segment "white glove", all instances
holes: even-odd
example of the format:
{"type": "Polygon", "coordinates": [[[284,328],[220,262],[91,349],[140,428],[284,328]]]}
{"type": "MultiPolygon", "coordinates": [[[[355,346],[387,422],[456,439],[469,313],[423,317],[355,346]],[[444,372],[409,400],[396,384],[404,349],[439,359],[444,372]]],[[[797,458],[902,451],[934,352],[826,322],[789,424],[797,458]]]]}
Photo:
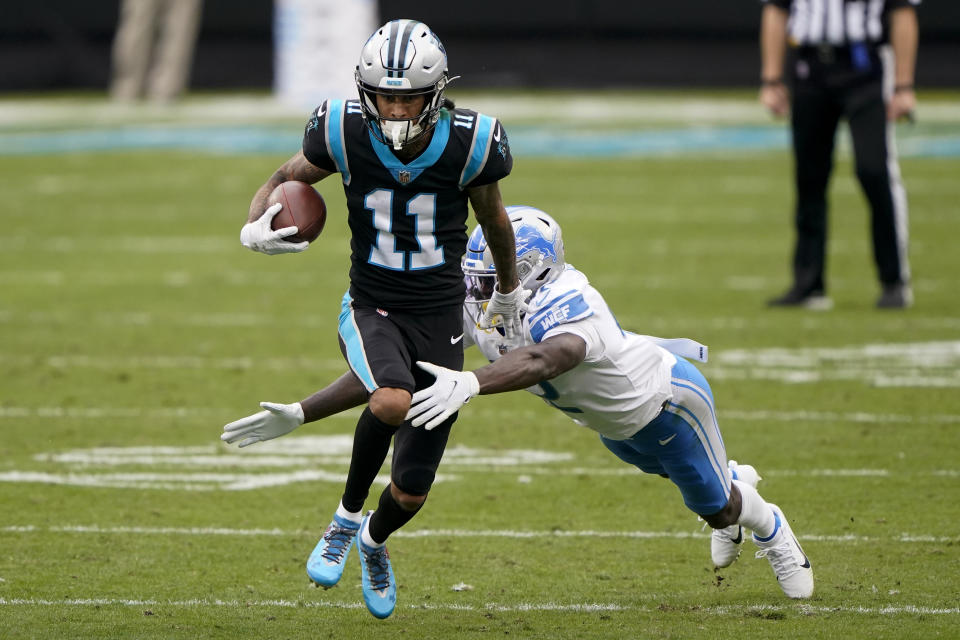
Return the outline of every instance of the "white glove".
{"type": "Polygon", "coordinates": [[[282,203],[273,203],[258,220],[246,223],[242,228],[240,235],[241,244],[249,249],[270,255],[285,253],[302,252],[308,248],[309,243],[305,241],[297,243],[287,241],[283,238],[296,234],[299,229],[295,226],[286,227],[275,230],[271,229],[272,220],[282,208],[282,203]]]}
{"type": "Polygon", "coordinates": [[[492,298],[486,305],[483,316],[478,323],[478,327],[482,329],[490,329],[497,325],[502,324],[507,342],[517,342],[520,338],[522,328],[521,313],[527,309],[526,299],[530,292],[521,286],[517,286],[513,291],[503,294],[498,289],[494,290],[492,298]]]}
{"type": "Polygon", "coordinates": [[[282,436],[292,431],[304,423],[304,414],[300,403],[282,404],[261,401],[260,406],[265,410],[230,423],[224,426],[221,440],[231,444],[244,437],[239,444],[240,448],[282,436]]]}
{"type": "Polygon", "coordinates": [[[406,416],[406,420],[412,420],[412,426],[418,427],[426,423],[426,430],[432,430],[479,393],[479,382],[472,371],[460,372],[445,368],[428,362],[418,361],[417,366],[436,377],[434,384],[415,393],[412,398],[412,405],[406,416]]]}

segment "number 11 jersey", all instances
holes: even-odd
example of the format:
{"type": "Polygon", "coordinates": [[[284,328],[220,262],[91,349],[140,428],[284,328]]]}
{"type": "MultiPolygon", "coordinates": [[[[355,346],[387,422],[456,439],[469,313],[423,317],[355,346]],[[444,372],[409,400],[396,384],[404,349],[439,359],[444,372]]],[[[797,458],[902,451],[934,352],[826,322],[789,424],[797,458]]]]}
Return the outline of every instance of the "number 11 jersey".
{"type": "Polygon", "coordinates": [[[389,147],[375,138],[364,121],[359,101],[327,100],[314,113],[306,125],[302,154],[315,166],[341,175],[347,202],[351,244],[350,295],[355,303],[389,310],[420,312],[463,303],[465,290],[460,262],[467,243],[468,202],[466,189],[495,182],[511,173],[512,159],[504,129],[497,119],[465,109],[441,110],[427,147],[407,164],[397,158],[389,147]]]}

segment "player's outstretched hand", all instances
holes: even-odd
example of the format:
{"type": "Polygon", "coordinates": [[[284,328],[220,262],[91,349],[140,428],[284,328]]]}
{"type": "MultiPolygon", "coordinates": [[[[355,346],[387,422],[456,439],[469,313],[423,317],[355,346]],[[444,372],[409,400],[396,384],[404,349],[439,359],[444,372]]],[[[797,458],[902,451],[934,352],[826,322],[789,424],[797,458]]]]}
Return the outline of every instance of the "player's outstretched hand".
{"type": "Polygon", "coordinates": [[[521,314],[527,309],[526,298],[530,293],[521,286],[517,286],[513,291],[503,294],[498,289],[494,290],[492,298],[486,305],[483,316],[478,323],[478,327],[482,329],[490,329],[498,325],[502,324],[507,342],[516,342],[520,341],[522,326],[521,314]]]}
{"type": "Polygon", "coordinates": [[[424,425],[427,430],[432,430],[479,393],[479,383],[472,371],[460,372],[442,367],[428,362],[418,361],[416,365],[436,377],[434,384],[415,393],[412,398],[412,405],[406,416],[406,420],[412,420],[412,426],[417,427],[424,425]]]}
{"type": "Polygon", "coordinates": [[[308,248],[309,242],[304,241],[297,243],[288,241],[284,239],[297,233],[299,229],[295,226],[286,227],[275,230],[271,229],[272,220],[282,208],[282,203],[273,203],[259,219],[245,224],[241,230],[240,239],[243,246],[255,251],[271,255],[285,253],[302,252],[308,248]]]}
{"type": "Polygon", "coordinates": [[[282,436],[292,431],[304,423],[304,414],[300,403],[282,404],[261,401],[260,406],[265,410],[230,423],[224,426],[221,440],[231,444],[239,440],[239,448],[282,436]]]}

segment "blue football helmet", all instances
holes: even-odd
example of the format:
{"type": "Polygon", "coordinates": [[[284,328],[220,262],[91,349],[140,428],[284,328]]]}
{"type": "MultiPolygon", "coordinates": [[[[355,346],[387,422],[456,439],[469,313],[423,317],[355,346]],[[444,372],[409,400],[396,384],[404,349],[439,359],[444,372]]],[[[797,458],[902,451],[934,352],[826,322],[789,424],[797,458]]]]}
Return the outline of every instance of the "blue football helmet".
{"type": "Polygon", "coordinates": [[[363,47],[355,74],[364,119],[373,134],[377,139],[398,149],[426,134],[436,123],[444,103],[444,89],[452,79],[448,76],[446,51],[440,41],[425,23],[407,19],[389,21],[371,35],[363,47]],[[426,97],[423,109],[415,118],[401,120],[384,118],[379,111],[376,98],[377,94],[386,95],[413,95],[426,97]]]}
{"type": "MultiPolygon", "coordinates": [[[[560,226],[551,216],[536,208],[525,206],[508,206],[506,210],[512,224],[516,239],[517,269],[521,287],[529,291],[531,295],[544,285],[556,279],[565,269],[564,249],[560,226]]],[[[470,236],[462,263],[467,289],[467,303],[482,309],[484,304],[491,299],[496,285],[496,272],[491,251],[484,237],[482,228],[477,226],[470,236]]]]}

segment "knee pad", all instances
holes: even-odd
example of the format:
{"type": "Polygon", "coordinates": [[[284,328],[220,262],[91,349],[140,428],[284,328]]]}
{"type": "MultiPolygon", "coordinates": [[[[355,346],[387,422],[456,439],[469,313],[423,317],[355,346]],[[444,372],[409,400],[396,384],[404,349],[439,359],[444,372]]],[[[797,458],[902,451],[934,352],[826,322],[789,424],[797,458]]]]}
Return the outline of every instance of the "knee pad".
{"type": "Polygon", "coordinates": [[[392,481],[397,488],[406,493],[417,496],[424,496],[428,494],[435,478],[435,471],[431,469],[423,467],[419,467],[402,470],[392,476],[392,481]]]}

